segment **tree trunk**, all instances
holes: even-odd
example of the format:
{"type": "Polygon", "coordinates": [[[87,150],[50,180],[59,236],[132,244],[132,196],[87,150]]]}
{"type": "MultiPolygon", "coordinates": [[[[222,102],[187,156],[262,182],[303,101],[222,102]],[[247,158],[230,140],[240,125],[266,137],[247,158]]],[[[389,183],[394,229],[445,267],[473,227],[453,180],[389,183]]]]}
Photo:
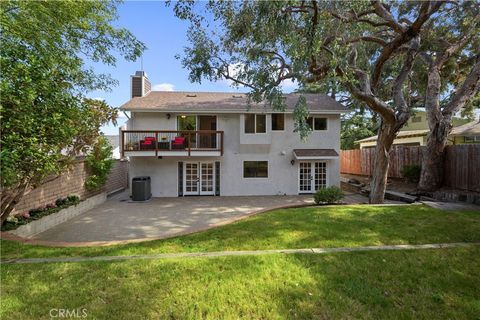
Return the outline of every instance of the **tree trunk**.
{"type": "Polygon", "coordinates": [[[0,225],[3,225],[6,220],[15,207],[23,196],[28,186],[28,183],[23,183],[12,189],[6,191],[2,189],[2,199],[0,217],[0,225]]]}
{"type": "Polygon", "coordinates": [[[389,153],[396,135],[396,131],[392,125],[383,121],[379,131],[375,153],[375,164],[372,175],[371,188],[369,199],[369,203],[374,204],[380,204],[384,202],[384,197],[388,175],[389,161],[389,153]]]}
{"type": "Polygon", "coordinates": [[[435,125],[428,137],[426,147],[423,153],[422,162],[422,167],[420,179],[418,186],[418,189],[422,191],[433,191],[441,187],[443,183],[444,161],[444,150],[447,143],[447,138],[451,128],[450,121],[444,118],[435,125]]]}

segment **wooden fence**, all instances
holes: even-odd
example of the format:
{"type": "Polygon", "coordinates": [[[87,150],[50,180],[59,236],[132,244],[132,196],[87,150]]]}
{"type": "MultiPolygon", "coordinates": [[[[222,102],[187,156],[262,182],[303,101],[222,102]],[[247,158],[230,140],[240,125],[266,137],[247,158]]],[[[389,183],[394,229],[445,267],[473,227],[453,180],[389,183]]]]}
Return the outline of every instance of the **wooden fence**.
{"type": "Polygon", "coordinates": [[[480,144],[474,145],[462,145],[448,146],[446,150],[444,178],[444,186],[452,188],[478,192],[480,192],[480,144]]]}
{"type": "MultiPolygon", "coordinates": [[[[446,147],[445,167],[444,178],[444,186],[452,188],[480,192],[480,144],[474,144],[472,145],[454,145],[446,147]]],[[[341,173],[371,176],[374,165],[374,148],[366,148],[368,149],[343,150],[340,154],[340,167],[341,173]]],[[[418,146],[395,146],[390,153],[389,168],[388,177],[401,178],[402,176],[401,171],[404,166],[415,164],[421,166],[423,147],[418,146]]]]}
{"type": "MultiPolygon", "coordinates": [[[[372,174],[374,166],[375,150],[374,148],[363,149],[347,150],[341,151],[340,163],[341,173],[364,175],[369,176],[372,174]]],[[[421,163],[421,158],[423,147],[413,146],[395,146],[390,153],[389,170],[388,177],[402,177],[401,171],[404,166],[413,164],[420,165],[421,163]]]]}

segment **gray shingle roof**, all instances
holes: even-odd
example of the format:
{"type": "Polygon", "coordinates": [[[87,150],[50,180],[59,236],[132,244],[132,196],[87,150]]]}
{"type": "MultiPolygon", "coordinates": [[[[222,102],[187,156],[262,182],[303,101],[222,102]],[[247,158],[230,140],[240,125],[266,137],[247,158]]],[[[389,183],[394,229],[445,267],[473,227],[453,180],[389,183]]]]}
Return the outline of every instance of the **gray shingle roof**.
{"type": "Polygon", "coordinates": [[[466,124],[456,127],[452,129],[451,134],[453,136],[463,136],[480,135],[480,120],[476,120],[466,124]]]}
{"type": "MultiPolygon", "coordinates": [[[[245,112],[246,110],[261,111],[267,112],[272,110],[266,103],[254,104],[248,104],[247,98],[246,94],[238,93],[212,92],[173,92],[151,91],[146,96],[133,98],[121,106],[120,109],[126,111],[139,111],[143,110],[152,111],[165,111],[177,112],[181,111],[190,112],[196,112],[200,111],[205,112],[211,111],[216,112],[245,112]]],[[[340,113],[349,111],[346,107],[324,94],[302,94],[307,98],[307,103],[311,112],[340,113]]],[[[292,112],[294,109],[300,94],[285,94],[286,104],[286,112],[292,112]]]]}
{"type": "MultiPolygon", "coordinates": [[[[420,129],[418,130],[409,130],[399,131],[396,137],[397,139],[400,138],[412,137],[421,136],[426,136],[430,130],[428,129],[420,129]]],[[[376,135],[355,141],[355,143],[367,142],[376,141],[379,135],[376,135]]]]}

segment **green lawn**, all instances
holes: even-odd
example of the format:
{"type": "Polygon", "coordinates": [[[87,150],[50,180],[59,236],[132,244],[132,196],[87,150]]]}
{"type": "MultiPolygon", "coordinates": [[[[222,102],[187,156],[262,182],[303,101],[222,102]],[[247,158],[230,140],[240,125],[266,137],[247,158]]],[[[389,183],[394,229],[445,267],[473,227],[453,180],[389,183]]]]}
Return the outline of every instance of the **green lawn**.
{"type": "MultiPolygon", "coordinates": [[[[480,247],[429,250],[339,253],[320,255],[310,254],[251,256],[157,260],[131,260],[111,262],[92,262],[1,265],[0,319],[49,319],[51,308],[85,310],[89,319],[343,319],[418,319],[476,319],[480,313],[480,247]]],[[[336,206],[279,210],[249,218],[240,222],[196,234],[166,240],[97,248],[52,248],[19,244],[7,241],[1,241],[2,258],[144,254],[166,252],[186,252],[255,249],[358,246],[388,244],[412,244],[450,242],[480,242],[480,212],[444,212],[424,206],[336,206]]]]}
{"type": "Polygon", "coordinates": [[[324,255],[280,255],[185,259],[181,260],[63,263],[2,266],[2,282],[1,319],[49,319],[49,310],[53,308],[85,309],[90,319],[341,319],[477,319],[480,314],[480,247],[449,249],[408,251],[340,253],[324,255]]]}
{"type": "Polygon", "coordinates": [[[195,234],[169,239],[133,244],[106,247],[68,248],[53,248],[20,244],[7,241],[1,241],[1,251],[2,259],[32,257],[115,255],[232,250],[280,249],[318,247],[337,247],[394,244],[415,244],[449,242],[467,242],[480,241],[480,212],[450,212],[437,210],[426,206],[358,206],[311,207],[295,209],[280,210],[258,215],[236,223],[195,234]]]}

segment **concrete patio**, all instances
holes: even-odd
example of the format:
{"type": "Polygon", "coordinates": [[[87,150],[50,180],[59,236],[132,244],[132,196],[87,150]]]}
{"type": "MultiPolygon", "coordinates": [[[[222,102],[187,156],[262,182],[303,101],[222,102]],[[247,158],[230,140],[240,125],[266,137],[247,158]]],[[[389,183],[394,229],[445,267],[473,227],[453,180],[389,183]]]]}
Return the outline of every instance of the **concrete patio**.
{"type": "MultiPolygon", "coordinates": [[[[129,200],[128,192],[124,192],[109,199],[104,203],[93,209],[66,222],[34,236],[32,240],[48,241],[68,243],[92,242],[92,244],[100,242],[117,242],[165,238],[177,235],[189,233],[232,222],[261,211],[282,207],[297,206],[313,203],[312,196],[256,196],[234,197],[210,197],[154,198],[147,202],[133,202],[129,200]]],[[[365,203],[367,198],[357,194],[348,194],[344,201],[348,203],[365,203]]]]}

